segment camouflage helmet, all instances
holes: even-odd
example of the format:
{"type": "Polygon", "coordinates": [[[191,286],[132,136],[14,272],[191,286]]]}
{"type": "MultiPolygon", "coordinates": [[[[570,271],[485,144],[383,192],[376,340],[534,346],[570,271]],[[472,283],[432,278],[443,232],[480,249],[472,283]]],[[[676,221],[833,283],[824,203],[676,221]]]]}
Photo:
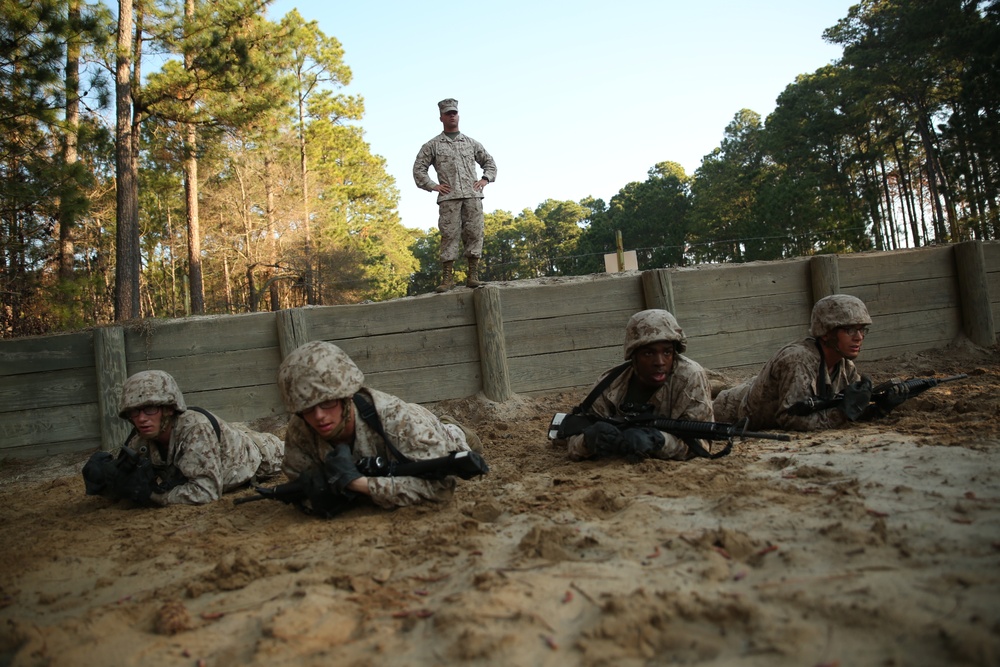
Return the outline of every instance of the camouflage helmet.
{"type": "Polygon", "coordinates": [[[128,412],[133,409],[148,406],[170,406],[178,413],[184,412],[187,408],[181,391],[174,378],[168,373],[158,370],[152,370],[139,372],[129,377],[123,384],[118,415],[124,419],[128,419],[128,412]]]}
{"type": "Polygon", "coordinates": [[[677,352],[684,352],[686,348],[686,337],[674,316],[666,310],[658,309],[651,309],[638,312],[632,315],[626,327],[624,347],[624,356],[626,360],[630,359],[637,348],[661,341],[667,341],[674,342],[677,352]]]}
{"type": "Polygon", "coordinates": [[[856,297],[844,294],[837,294],[824,297],[816,302],[812,310],[810,330],[810,334],[815,337],[820,337],[841,326],[856,325],[870,325],[872,321],[865,304],[856,297]]]}
{"type": "Polygon", "coordinates": [[[334,344],[323,341],[311,341],[297,348],[282,361],[278,375],[278,384],[286,410],[291,413],[299,413],[325,401],[352,397],[364,384],[364,375],[349,356],[334,344]]]}

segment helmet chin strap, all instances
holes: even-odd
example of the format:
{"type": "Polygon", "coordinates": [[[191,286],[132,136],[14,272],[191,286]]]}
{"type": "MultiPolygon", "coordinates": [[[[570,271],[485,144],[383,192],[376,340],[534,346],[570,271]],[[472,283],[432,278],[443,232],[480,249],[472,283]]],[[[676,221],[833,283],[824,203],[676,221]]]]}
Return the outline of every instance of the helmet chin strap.
{"type": "Polygon", "coordinates": [[[343,398],[339,399],[342,409],[342,418],[340,423],[336,429],[328,436],[327,440],[336,440],[345,430],[353,419],[353,401],[343,398]]]}
{"type": "Polygon", "coordinates": [[[164,407],[161,411],[161,417],[159,427],[156,433],[151,436],[150,439],[160,445],[159,439],[165,435],[167,442],[161,444],[165,445],[169,443],[169,435],[176,420],[177,412],[173,411],[168,415],[163,412],[164,407]]]}

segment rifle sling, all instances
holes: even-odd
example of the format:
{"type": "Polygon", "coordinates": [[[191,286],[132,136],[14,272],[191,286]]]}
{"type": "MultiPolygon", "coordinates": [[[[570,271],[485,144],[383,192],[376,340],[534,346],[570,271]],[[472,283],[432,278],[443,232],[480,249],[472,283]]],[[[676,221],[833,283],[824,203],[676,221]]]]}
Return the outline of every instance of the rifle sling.
{"type": "Polygon", "coordinates": [[[732,448],[733,443],[732,439],[728,439],[724,447],[720,451],[713,453],[704,448],[696,438],[682,437],[681,439],[697,457],[712,459],[720,458],[729,454],[732,448]]]}
{"type": "Polygon", "coordinates": [[[622,364],[614,368],[603,378],[594,387],[585,399],[577,406],[572,411],[573,414],[587,414],[595,401],[610,385],[619,376],[630,367],[632,361],[627,361],[622,364]]]}
{"type": "Polygon", "coordinates": [[[391,441],[384,430],[380,418],[374,405],[368,398],[359,392],[356,392],[353,397],[353,402],[356,407],[359,414],[367,425],[378,433],[385,443],[388,450],[399,462],[411,462],[411,459],[400,452],[391,441]]]}

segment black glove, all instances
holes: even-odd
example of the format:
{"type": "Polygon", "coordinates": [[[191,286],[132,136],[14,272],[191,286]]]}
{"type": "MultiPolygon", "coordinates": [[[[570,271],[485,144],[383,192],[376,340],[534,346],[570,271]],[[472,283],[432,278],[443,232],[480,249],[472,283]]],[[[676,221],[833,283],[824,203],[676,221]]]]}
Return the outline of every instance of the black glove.
{"type": "Polygon", "coordinates": [[[906,401],[909,397],[909,387],[903,382],[894,382],[889,389],[873,398],[874,402],[882,416],[886,416],[894,409],[906,401]]]}
{"type": "Polygon", "coordinates": [[[661,450],[666,441],[663,435],[658,429],[647,427],[627,428],[623,433],[623,453],[629,462],[636,463],[649,457],[655,452],[661,450]]]}
{"type": "Polygon", "coordinates": [[[871,379],[865,375],[860,380],[849,385],[845,390],[841,408],[850,421],[857,421],[863,415],[870,404],[873,386],[871,379]]]}
{"type": "Polygon", "coordinates": [[[353,498],[354,494],[346,488],[353,481],[363,476],[354,462],[350,448],[347,444],[340,443],[325,456],[323,466],[326,477],[326,481],[332,490],[349,498],[353,498]]]}
{"type": "Polygon", "coordinates": [[[350,500],[342,493],[335,492],[328,484],[326,480],[327,473],[326,466],[322,469],[317,466],[306,470],[293,482],[276,487],[275,492],[283,487],[295,485],[297,492],[290,500],[278,497],[286,502],[293,502],[306,514],[327,518],[337,515],[350,507],[350,500]]]}
{"type": "Polygon", "coordinates": [[[118,467],[112,454],[106,451],[98,451],[93,454],[84,466],[82,472],[84,478],[86,495],[97,495],[116,500],[122,496],[117,488],[118,482],[118,467]]]}
{"type": "Polygon", "coordinates": [[[590,453],[596,456],[611,456],[621,454],[624,442],[621,431],[616,427],[606,422],[599,421],[586,428],[583,432],[585,445],[590,453]]]}
{"type": "Polygon", "coordinates": [[[148,459],[144,459],[132,472],[124,477],[121,482],[122,497],[127,498],[138,504],[147,506],[152,505],[151,496],[153,492],[159,490],[156,485],[156,473],[148,459]]]}

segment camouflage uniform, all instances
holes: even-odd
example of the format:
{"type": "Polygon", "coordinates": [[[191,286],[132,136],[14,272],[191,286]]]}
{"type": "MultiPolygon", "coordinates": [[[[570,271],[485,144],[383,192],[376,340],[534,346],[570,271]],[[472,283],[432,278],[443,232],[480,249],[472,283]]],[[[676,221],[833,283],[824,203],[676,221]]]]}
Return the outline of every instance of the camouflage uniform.
{"type": "Polygon", "coordinates": [[[840,326],[871,324],[871,319],[864,304],[857,298],[844,295],[832,295],[819,300],[813,308],[810,337],[783,347],[769,360],[754,379],[719,393],[713,404],[717,420],[729,422],[749,417],[751,430],[775,428],[805,431],[842,427],[848,421],[844,412],[835,408],[800,416],[788,414],[788,407],[807,398],[828,399],[843,391],[851,384],[862,378],[852,361],[841,358],[832,369],[828,369],[823,356],[820,337],[840,326]]]}
{"type": "MultiPolygon", "coordinates": [[[[433,165],[439,182],[450,186],[451,191],[446,194],[438,192],[439,218],[438,225],[441,236],[440,260],[444,262],[457,260],[460,253],[459,240],[464,245],[466,257],[481,257],[484,237],[483,192],[475,190],[473,186],[479,179],[476,175],[476,164],[483,168],[483,177],[491,183],[495,181],[497,171],[494,159],[479,142],[466,135],[460,133],[453,139],[443,132],[421,146],[412,169],[416,186],[431,192],[438,184],[429,177],[429,168],[433,165]]],[[[439,105],[443,113],[448,103],[455,100],[444,100],[439,105]]]]}
{"type": "MultiPolygon", "coordinates": [[[[286,433],[284,471],[292,481],[310,467],[323,465],[324,458],[333,448],[331,443],[321,438],[298,413],[327,400],[349,399],[359,392],[371,399],[387,436],[402,454],[414,460],[430,459],[445,456],[453,452],[470,450],[464,431],[459,425],[443,423],[426,408],[373,389],[363,387],[364,376],[345,352],[329,342],[314,341],[300,346],[285,359],[279,371],[279,384],[286,407],[292,414],[286,433]]],[[[411,505],[427,501],[442,501],[450,498],[456,484],[454,476],[438,481],[409,477],[367,477],[368,489],[374,502],[383,508],[411,505]]],[[[360,418],[349,400],[353,414],[355,432],[351,447],[355,460],[369,456],[388,456],[387,448],[379,434],[360,418]]]]}
{"type": "MultiPolygon", "coordinates": [[[[711,394],[705,371],[698,363],[680,354],[686,349],[686,338],[672,314],[664,310],[645,310],[632,316],[626,328],[626,340],[624,346],[625,359],[630,360],[636,349],[656,342],[667,341],[676,344],[672,368],[664,385],[659,388],[650,400],[656,416],[677,420],[714,421],[711,394]]],[[[621,417],[625,415],[620,406],[625,398],[630,381],[636,373],[631,366],[615,379],[594,402],[589,411],[603,417],[621,417]]],[[[684,441],[669,433],[661,432],[666,440],[661,450],[653,454],[653,458],[670,459],[687,459],[690,454],[684,441]]],[[[569,437],[567,444],[569,456],[577,461],[592,456],[585,443],[583,434],[569,437]]],[[[698,440],[703,448],[709,449],[708,441],[698,440]]],[[[611,369],[602,374],[602,379],[610,373],[611,369]]]]}
{"type": "Polygon", "coordinates": [[[163,451],[153,440],[134,435],[125,445],[139,453],[145,448],[153,465],[165,480],[181,474],[187,480],[164,494],[153,493],[151,500],[158,504],[203,504],[219,499],[224,492],[248,483],[254,477],[268,477],[279,473],[284,449],[282,440],[271,434],[252,431],[243,424],[230,424],[217,419],[221,431],[219,437],[207,416],[187,408],[183,397],[173,377],[162,371],[144,371],[131,376],[123,386],[119,415],[127,420],[130,409],[153,405],[173,407],[175,416],[162,415],[164,420],[172,420],[169,442],[163,451]]]}

